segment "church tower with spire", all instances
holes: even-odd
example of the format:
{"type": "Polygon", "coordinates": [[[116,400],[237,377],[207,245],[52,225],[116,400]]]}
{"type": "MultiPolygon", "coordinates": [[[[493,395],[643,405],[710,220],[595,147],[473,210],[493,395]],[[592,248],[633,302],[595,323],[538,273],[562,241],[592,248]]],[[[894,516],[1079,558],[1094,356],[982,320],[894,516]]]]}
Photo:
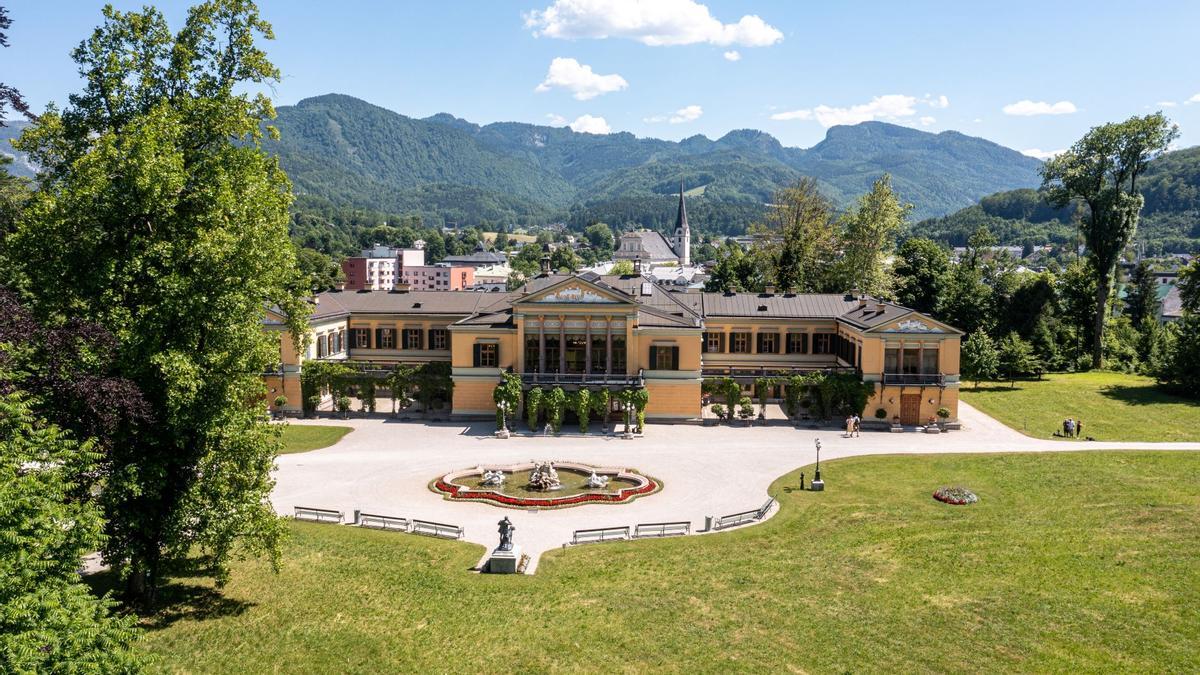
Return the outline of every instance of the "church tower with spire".
{"type": "Polygon", "coordinates": [[[681,177],[677,217],[672,239],[672,246],[681,266],[690,266],[690,229],[688,224],[684,193],[684,183],[681,177]]]}

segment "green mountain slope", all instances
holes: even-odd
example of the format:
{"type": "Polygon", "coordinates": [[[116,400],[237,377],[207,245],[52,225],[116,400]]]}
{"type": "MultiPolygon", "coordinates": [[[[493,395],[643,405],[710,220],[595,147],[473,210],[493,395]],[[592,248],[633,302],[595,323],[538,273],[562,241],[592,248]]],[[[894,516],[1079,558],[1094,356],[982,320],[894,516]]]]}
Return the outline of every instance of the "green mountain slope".
{"type": "MultiPolygon", "coordinates": [[[[1047,242],[1061,243],[1075,241],[1078,231],[1074,224],[1075,206],[1056,209],[1045,203],[1040,193],[1030,188],[991,194],[976,204],[946,216],[918,222],[911,229],[914,234],[945,241],[953,245],[963,245],[972,232],[984,224],[1004,244],[1039,244],[1047,242]]],[[[1164,154],[1151,162],[1141,180],[1141,191],[1146,201],[1135,240],[1146,243],[1149,253],[1200,251],[1200,146],[1164,154]]]]}

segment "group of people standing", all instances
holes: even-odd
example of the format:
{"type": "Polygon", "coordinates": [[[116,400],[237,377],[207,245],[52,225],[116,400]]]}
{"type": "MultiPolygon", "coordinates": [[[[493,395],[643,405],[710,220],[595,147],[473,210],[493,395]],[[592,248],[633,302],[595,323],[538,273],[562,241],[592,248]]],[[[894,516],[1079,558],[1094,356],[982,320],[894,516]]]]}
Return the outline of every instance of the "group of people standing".
{"type": "Polygon", "coordinates": [[[861,436],[861,419],[856,413],[846,418],[846,437],[861,436]]]}
{"type": "Polygon", "coordinates": [[[1063,422],[1063,435],[1068,438],[1073,437],[1078,437],[1082,435],[1082,421],[1070,418],[1066,418],[1063,422]]]}

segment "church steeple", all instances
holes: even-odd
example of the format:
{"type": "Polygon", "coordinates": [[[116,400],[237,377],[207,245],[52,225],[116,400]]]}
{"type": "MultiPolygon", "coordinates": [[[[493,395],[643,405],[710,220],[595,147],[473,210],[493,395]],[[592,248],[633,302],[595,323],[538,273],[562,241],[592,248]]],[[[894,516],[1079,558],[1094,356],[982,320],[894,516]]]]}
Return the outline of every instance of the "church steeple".
{"type": "Polygon", "coordinates": [[[681,177],[679,196],[678,212],[672,239],[673,247],[681,266],[690,265],[690,229],[688,224],[684,192],[684,183],[681,177]]]}

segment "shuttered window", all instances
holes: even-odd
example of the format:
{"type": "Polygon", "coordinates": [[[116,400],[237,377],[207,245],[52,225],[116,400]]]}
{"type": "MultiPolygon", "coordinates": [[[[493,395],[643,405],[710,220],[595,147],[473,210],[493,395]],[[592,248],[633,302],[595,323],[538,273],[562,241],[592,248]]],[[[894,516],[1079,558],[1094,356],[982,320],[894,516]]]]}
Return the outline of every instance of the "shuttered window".
{"type": "Polygon", "coordinates": [[[805,333],[791,333],[787,335],[786,349],[786,353],[791,354],[806,354],[808,351],[808,335],[805,333]]]}
{"type": "Polygon", "coordinates": [[[705,339],[703,344],[705,353],[723,353],[725,350],[725,334],[722,332],[705,332],[705,339]]]}
{"type": "Polygon", "coordinates": [[[652,345],[650,351],[650,359],[649,368],[652,370],[679,370],[679,350],[678,346],[668,345],[652,345]]]}
{"type": "Polygon", "coordinates": [[[420,350],[424,348],[423,341],[423,330],[419,328],[406,328],[403,332],[403,348],[407,350],[420,350]]]}
{"type": "Polygon", "coordinates": [[[757,353],[767,353],[774,354],[779,352],[779,337],[778,333],[759,333],[757,337],[757,353]]]}

